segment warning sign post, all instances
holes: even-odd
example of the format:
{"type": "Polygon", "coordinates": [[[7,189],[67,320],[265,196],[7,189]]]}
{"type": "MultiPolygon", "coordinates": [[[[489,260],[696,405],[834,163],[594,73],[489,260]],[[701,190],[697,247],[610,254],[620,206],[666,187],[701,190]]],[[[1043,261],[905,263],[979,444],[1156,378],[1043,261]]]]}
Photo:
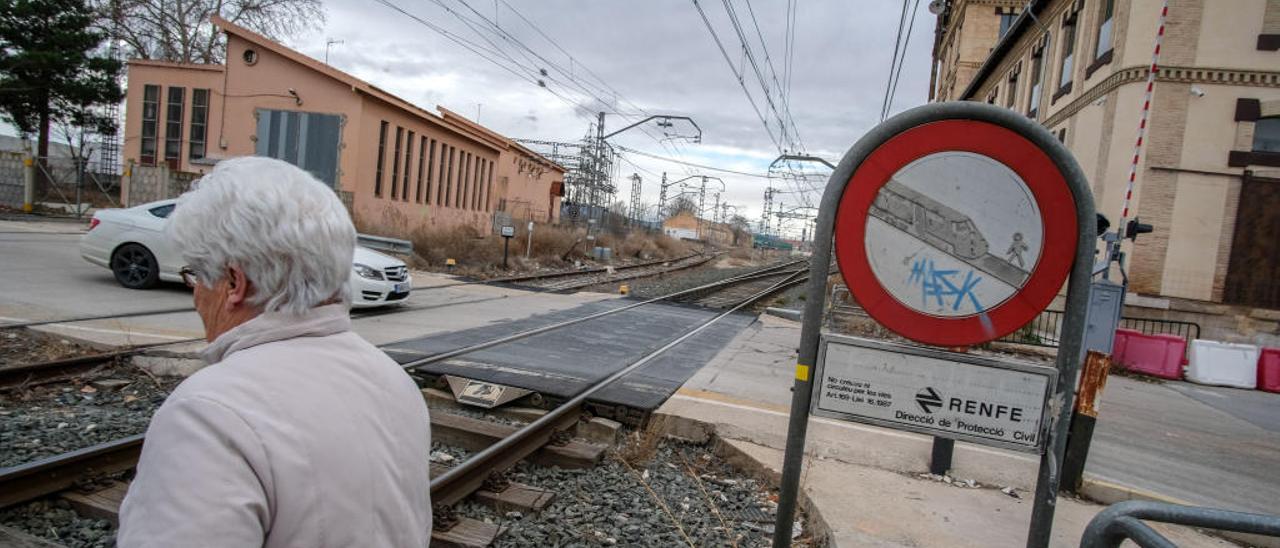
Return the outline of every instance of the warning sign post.
{"type": "Polygon", "coordinates": [[[828,181],[817,218],[773,545],[790,545],[809,414],[872,424],[1042,455],[1027,546],[1048,547],[1073,395],[1072,384],[1081,361],[1094,243],[1095,211],[1087,180],[1066,148],[1042,126],[1012,111],[985,103],[934,103],[902,113],[871,130],[848,151],[828,181]],[[981,357],[943,348],[970,347],[997,339],[1028,324],[1051,303],[1066,282],[1068,288],[1054,367],[981,357]],[[834,258],[854,300],[878,323],[907,339],[941,348],[903,345],[821,333],[827,294],[828,268],[834,258]]]}

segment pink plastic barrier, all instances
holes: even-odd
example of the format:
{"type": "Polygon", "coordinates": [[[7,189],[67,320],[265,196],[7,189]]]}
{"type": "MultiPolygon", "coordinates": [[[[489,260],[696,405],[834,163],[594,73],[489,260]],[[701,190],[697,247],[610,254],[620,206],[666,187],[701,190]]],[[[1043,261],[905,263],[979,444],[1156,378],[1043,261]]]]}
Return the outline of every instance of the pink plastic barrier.
{"type": "Polygon", "coordinates": [[[1118,328],[1115,335],[1112,354],[1113,363],[1118,364],[1123,362],[1129,338],[1135,336],[1139,336],[1143,335],[1140,331],[1122,328],[1118,328]]]}
{"type": "Polygon", "coordinates": [[[1130,370],[1162,378],[1178,380],[1182,378],[1182,367],[1187,341],[1181,337],[1166,334],[1148,335],[1135,331],[1122,329],[1117,330],[1116,345],[1113,358],[1114,362],[1130,370]],[[1120,342],[1123,336],[1124,342],[1122,346],[1120,342]]]}
{"type": "Polygon", "coordinates": [[[1258,373],[1257,388],[1264,391],[1280,393],[1280,348],[1263,348],[1260,353],[1258,364],[1258,373]]]}

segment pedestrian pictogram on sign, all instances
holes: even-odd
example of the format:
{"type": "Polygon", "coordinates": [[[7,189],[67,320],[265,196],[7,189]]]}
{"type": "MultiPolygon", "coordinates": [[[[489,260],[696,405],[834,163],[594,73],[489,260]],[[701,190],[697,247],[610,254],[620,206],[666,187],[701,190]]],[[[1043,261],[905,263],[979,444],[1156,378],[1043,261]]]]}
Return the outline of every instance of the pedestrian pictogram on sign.
{"type": "Polygon", "coordinates": [[[838,209],[835,231],[836,259],[854,298],[878,323],[910,339],[940,346],[972,345],[996,339],[1026,324],[1050,303],[1066,279],[1076,249],[1075,205],[1060,169],[1044,151],[1020,134],[998,125],[976,120],[943,120],[915,127],[894,136],[875,149],[852,176],[838,209]]]}

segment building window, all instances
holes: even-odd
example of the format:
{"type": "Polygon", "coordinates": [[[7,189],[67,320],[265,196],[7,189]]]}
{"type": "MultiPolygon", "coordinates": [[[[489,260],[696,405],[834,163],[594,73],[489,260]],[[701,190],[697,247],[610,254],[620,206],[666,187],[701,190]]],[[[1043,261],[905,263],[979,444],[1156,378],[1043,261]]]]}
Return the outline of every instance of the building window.
{"type": "Polygon", "coordinates": [[[166,118],[166,128],[164,158],[171,169],[178,169],[181,154],[182,142],[183,116],[185,97],[185,87],[168,87],[166,118]]]}
{"type": "Polygon", "coordinates": [[[419,204],[423,203],[424,193],[424,175],[426,171],[426,160],[428,141],[427,137],[424,135],[420,137],[417,174],[417,180],[414,201],[419,204]]]}
{"type": "Polygon", "coordinates": [[[1095,59],[1100,58],[1112,49],[1112,39],[1114,16],[1114,0],[1103,0],[1101,5],[1100,22],[1097,34],[1098,38],[1095,53],[1095,59]]]}
{"type": "Polygon", "coordinates": [[[1074,47],[1076,39],[1076,17],[1074,13],[1069,13],[1064,18],[1062,34],[1062,54],[1059,75],[1059,89],[1064,88],[1072,83],[1072,76],[1074,65],[1074,47]]]}
{"type": "Polygon", "coordinates": [[[387,121],[381,121],[376,166],[375,186],[374,191],[375,197],[382,197],[382,188],[386,142],[389,125],[387,121]]]}
{"type": "Polygon", "coordinates": [[[477,202],[475,208],[479,210],[483,209],[483,205],[485,201],[486,196],[484,192],[485,171],[487,167],[487,161],[482,159],[478,162],[477,175],[477,202]]]}
{"type": "Polygon", "coordinates": [[[489,166],[487,171],[486,196],[486,212],[490,209],[491,196],[493,183],[493,162],[489,162],[489,166]]]}
{"type": "Polygon", "coordinates": [[[408,201],[409,197],[409,192],[411,177],[412,157],[412,153],[415,134],[412,130],[408,130],[405,146],[403,181],[404,182],[401,193],[401,201],[408,201]]]}
{"type": "Polygon", "coordinates": [[[395,139],[392,159],[393,163],[392,167],[390,199],[395,200],[398,196],[399,187],[400,159],[400,152],[402,147],[403,133],[403,127],[397,126],[395,135],[395,139]]]}
{"type": "Polygon", "coordinates": [[[1018,16],[1018,12],[1012,9],[1006,9],[1002,11],[998,11],[999,23],[999,31],[998,38],[1002,38],[1012,26],[1018,16]]]}
{"type": "Polygon", "coordinates": [[[469,158],[469,153],[465,151],[459,151],[458,157],[457,178],[456,193],[454,199],[454,206],[461,209],[466,209],[466,202],[465,202],[468,183],[466,177],[469,158]]]}
{"type": "MultiPolygon", "coordinates": [[[[337,188],[339,148],[341,137],[342,117],[338,115],[284,110],[258,109],[255,113],[257,124],[255,155],[283,160],[302,169],[332,188],[337,188]]],[[[380,192],[380,183],[375,192],[380,192]]],[[[381,169],[379,165],[379,182],[381,169]]]]}
{"type": "Polygon", "coordinates": [[[1260,118],[1255,121],[1254,130],[1254,135],[1252,147],[1252,152],[1259,152],[1280,153],[1280,116],[1272,116],[1274,117],[1260,118]]]}
{"type": "Polygon", "coordinates": [[[429,205],[437,202],[432,199],[433,193],[433,189],[435,181],[435,160],[438,141],[432,139],[427,142],[428,149],[427,156],[426,194],[425,199],[425,203],[429,205]]]}
{"type": "Polygon", "coordinates": [[[189,146],[189,158],[194,161],[206,157],[206,145],[209,93],[209,89],[193,89],[189,146]]]}
{"type": "Polygon", "coordinates": [[[447,181],[447,174],[446,170],[447,160],[447,150],[448,146],[444,143],[438,143],[439,155],[439,163],[438,176],[436,180],[436,204],[440,206],[445,206],[447,194],[445,193],[445,189],[447,181]]]}
{"type": "Polygon", "coordinates": [[[152,165],[156,164],[158,124],[158,112],[160,87],[156,85],[144,85],[142,116],[140,163],[147,165],[152,165]]]}
{"type": "Polygon", "coordinates": [[[1020,65],[1016,65],[1008,78],[1008,84],[1006,96],[1006,108],[1013,109],[1015,105],[1018,87],[1018,80],[1020,65]]]}
{"type": "Polygon", "coordinates": [[[1031,66],[1029,98],[1029,103],[1027,107],[1027,116],[1033,119],[1037,117],[1041,96],[1043,76],[1043,66],[1044,48],[1042,47],[1034,51],[1031,66]]]}
{"type": "Polygon", "coordinates": [[[455,180],[455,174],[454,167],[457,151],[454,146],[449,146],[449,151],[446,175],[445,202],[446,207],[456,206],[456,201],[452,193],[455,180]]]}

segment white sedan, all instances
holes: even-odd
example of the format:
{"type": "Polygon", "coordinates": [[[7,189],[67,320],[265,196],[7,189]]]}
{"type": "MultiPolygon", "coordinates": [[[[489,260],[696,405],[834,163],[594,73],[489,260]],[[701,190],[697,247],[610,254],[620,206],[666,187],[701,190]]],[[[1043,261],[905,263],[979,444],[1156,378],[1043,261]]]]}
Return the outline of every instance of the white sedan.
{"type": "MultiPolygon", "coordinates": [[[[156,286],[160,281],[181,282],[179,271],[183,266],[180,253],[166,235],[164,227],[176,204],[176,199],[148,203],[130,208],[101,210],[93,215],[87,232],[80,240],[81,256],[89,262],[110,269],[119,283],[127,288],[144,289],[156,286]]],[[[353,307],[372,307],[404,300],[410,293],[412,282],[405,262],[358,245],[355,250],[351,277],[352,303],[353,307]]]]}

